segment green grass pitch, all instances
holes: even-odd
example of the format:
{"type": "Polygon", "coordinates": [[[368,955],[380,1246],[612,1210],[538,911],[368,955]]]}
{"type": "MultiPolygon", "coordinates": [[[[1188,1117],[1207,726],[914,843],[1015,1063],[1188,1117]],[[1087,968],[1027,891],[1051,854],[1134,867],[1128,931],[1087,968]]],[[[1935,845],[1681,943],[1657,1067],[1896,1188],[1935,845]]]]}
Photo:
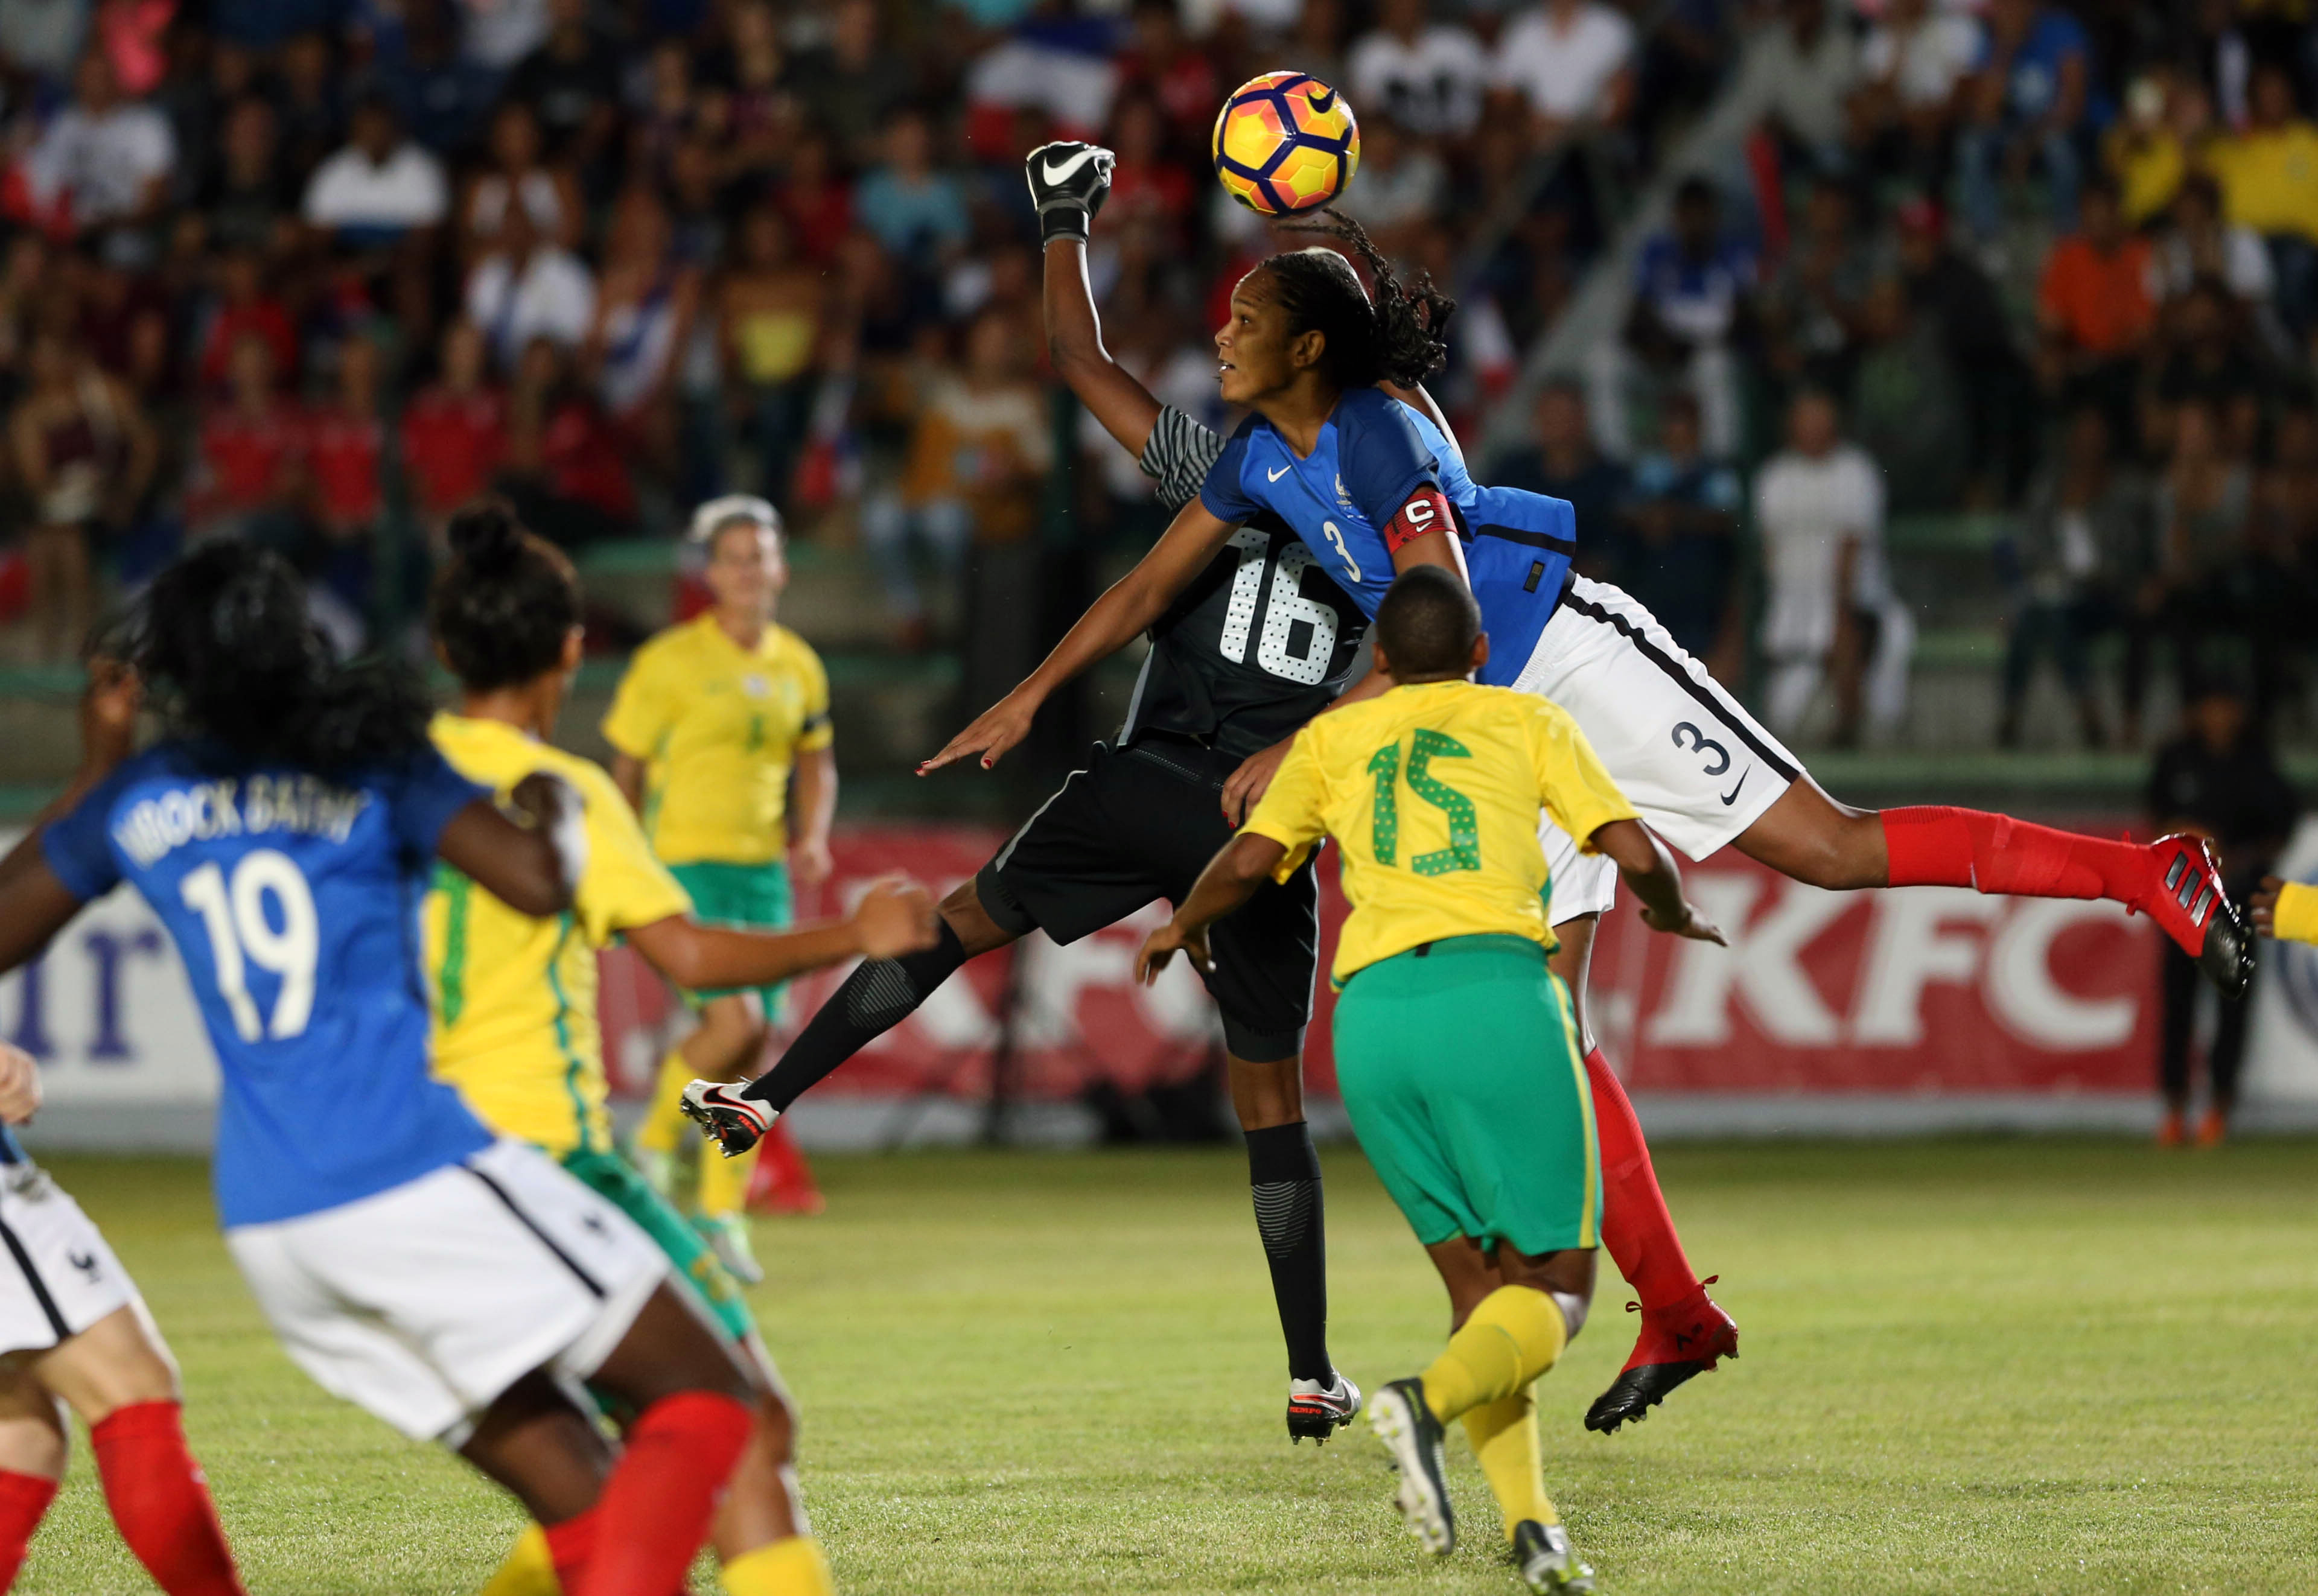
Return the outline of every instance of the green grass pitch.
{"type": "MultiPolygon", "coordinates": [[[[1623,1292],[1605,1270],[1593,1323],[1541,1387],[1550,1484],[1607,1592],[2318,1591],[2312,1415],[2318,1407],[2318,1169],[2308,1143],[2256,1143],[2197,1156],[2109,1143],[2004,1143],[1670,1149],[1660,1169],[1694,1254],[1743,1324],[1746,1355],[1615,1439],[1584,1433],[1578,1420],[1629,1348],[1623,1292]]],[[[1491,1507],[1460,1435],[1450,1446],[1466,1542],[1450,1559],[1425,1559],[1393,1518],[1382,1457],[1365,1432],[1318,1450],[1285,1442],[1281,1356],[1239,1158],[1221,1152],[1118,1155],[940,1155],[823,1161],[829,1215],[758,1228],[775,1281],[757,1294],[769,1340],[804,1404],[804,1484],[846,1592],[1513,1592],[1491,1507]]],[[[54,1164],[136,1272],[185,1367],[192,1430],[256,1593],[448,1596],[474,1591],[517,1526],[511,1508],[460,1465],[322,1395],[274,1348],[220,1247],[195,1166],[59,1159],[54,1164]]],[[[1366,1386],[1415,1369],[1440,1344],[1443,1306],[1426,1264],[1355,1152],[1328,1158],[1334,1354],[1366,1386]]],[[[109,1529],[84,1448],[18,1588],[51,1596],[150,1591],[109,1529]]]]}

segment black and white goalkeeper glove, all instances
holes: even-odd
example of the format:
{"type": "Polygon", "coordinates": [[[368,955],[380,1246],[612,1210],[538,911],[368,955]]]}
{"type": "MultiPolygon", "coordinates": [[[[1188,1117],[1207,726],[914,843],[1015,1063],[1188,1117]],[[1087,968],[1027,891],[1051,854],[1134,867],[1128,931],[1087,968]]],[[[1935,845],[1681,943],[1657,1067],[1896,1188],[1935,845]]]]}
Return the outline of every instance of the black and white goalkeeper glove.
{"type": "Polygon", "coordinates": [[[743,1097],[732,1085],[696,1079],[687,1087],[681,1099],[682,1111],[702,1126],[704,1135],[718,1143],[726,1158],[738,1157],[752,1149],[769,1129],[779,1114],[767,1104],[743,1097]]]}
{"type": "Polygon", "coordinates": [[[1086,241],[1092,220],[1109,194],[1115,154],[1107,148],[1075,141],[1056,141],[1035,148],[1026,160],[1026,178],[1038,214],[1042,247],[1061,237],[1086,241]]]}

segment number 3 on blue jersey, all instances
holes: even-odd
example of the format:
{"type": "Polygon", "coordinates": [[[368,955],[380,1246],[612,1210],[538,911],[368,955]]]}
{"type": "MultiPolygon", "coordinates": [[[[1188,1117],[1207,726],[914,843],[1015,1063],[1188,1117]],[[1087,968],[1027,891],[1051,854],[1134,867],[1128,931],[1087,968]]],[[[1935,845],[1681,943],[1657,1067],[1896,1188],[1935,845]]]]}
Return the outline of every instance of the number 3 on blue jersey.
{"type": "Polygon", "coordinates": [[[1323,522],[1324,534],[1344,564],[1349,581],[1356,586],[1362,580],[1362,574],[1356,560],[1346,545],[1342,531],[1333,520],[1323,522]]]}

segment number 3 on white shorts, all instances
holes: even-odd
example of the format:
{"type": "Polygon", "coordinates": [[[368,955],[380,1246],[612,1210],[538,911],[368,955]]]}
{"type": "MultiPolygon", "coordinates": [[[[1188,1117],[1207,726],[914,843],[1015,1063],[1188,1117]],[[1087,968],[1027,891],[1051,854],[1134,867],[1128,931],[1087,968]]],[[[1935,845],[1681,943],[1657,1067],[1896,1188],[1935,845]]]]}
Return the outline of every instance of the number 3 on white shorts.
{"type": "Polygon", "coordinates": [[[181,900],[201,916],[211,945],[217,985],[242,1040],[286,1039],[301,1035],[311,1015],[319,947],[318,917],[309,883],[294,862],[276,849],[256,849],[235,866],[229,884],[218,864],[202,865],[181,882],[181,900]],[[246,960],[281,977],[281,985],[271,1018],[262,1027],[256,1005],[247,989],[246,960]],[[283,925],[276,931],[269,917],[265,900],[270,894],[277,905],[283,925]]]}

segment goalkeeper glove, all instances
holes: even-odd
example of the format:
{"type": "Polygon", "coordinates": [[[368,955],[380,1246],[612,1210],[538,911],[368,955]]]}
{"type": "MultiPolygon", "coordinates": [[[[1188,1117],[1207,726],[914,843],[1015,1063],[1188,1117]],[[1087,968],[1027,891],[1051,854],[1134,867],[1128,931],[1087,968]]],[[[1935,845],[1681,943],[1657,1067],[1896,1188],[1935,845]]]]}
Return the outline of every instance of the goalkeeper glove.
{"type": "Polygon", "coordinates": [[[1086,241],[1092,220],[1108,196],[1115,157],[1110,149],[1077,141],[1056,141],[1035,148],[1026,160],[1026,177],[1038,215],[1042,247],[1061,237],[1086,241]]]}

